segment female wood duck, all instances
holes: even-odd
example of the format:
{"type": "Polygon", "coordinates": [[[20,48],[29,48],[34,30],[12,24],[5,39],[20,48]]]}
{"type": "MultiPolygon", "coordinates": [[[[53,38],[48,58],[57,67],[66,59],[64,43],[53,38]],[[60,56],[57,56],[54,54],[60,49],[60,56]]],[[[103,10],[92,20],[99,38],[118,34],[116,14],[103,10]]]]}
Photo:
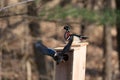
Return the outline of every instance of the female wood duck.
{"type": "Polygon", "coordinates": [[[34,50],[36,54],[39,54],[51,56],[57,63],[58,64],[63,61],[67,61],[69,57],[68,57],[67,53],[70,49],[71,45],[73,41],[73,37],[70,37],[69,42],[67,44],[60,53],[58,53],[53,49],[49,48],[44,45],[43,45],[41,41],[37,41],[34,45],[34,50]]]}

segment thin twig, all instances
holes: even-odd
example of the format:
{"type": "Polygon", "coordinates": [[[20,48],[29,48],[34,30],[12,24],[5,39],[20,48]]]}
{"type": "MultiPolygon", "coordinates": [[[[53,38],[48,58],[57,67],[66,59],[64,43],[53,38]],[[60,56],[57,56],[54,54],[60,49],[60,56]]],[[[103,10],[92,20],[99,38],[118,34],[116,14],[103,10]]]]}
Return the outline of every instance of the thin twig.
{"type": "MultiPolygon", "coordinates": [[[[0,47],[0,72],[2,72],[2,49],[0,47]]],[[[0,80],[2,80],[1,77],[1,73],[0,76],[0,80]]]]}
{"type": "Polygon", "coordinates": [[[23,16],[27,14],[25,13],[15,13],[11,14],[9,13],[5,13],[7,14],[0,15],[0,18],[3,18],[15,16],[23,16]]]}
{"type": "Polygon", "coordinates": [[[19,2],[15,4],[12,4],[8,6],[1,8],[0,7],[0,11],[2,11],[9,8],[19,5],[24,4],[28,2],[35,1],[33,0],[27,0],[25,1],[19,2]]]}
{"type": "Polygon", "coordinates": [[[48,22],[46,21],[50,22],[61,23],[66,23],[77,24],[81,24],[80,21],[71,21],[70,19],[68,20],[62,20],[64,19],[59,20],[55,19],[57,20],[49,20],[45,18],[40,18],[37,16],[31,16],[25,15],[24,18],[30,20],[37,20],[44,21],[48,22]]]}
{"type": "Polygon", "coordinates": [[[29,61],[26,62],[27,74],[27,80],[32,80],[32,76],[31,65],[29,61]]]}

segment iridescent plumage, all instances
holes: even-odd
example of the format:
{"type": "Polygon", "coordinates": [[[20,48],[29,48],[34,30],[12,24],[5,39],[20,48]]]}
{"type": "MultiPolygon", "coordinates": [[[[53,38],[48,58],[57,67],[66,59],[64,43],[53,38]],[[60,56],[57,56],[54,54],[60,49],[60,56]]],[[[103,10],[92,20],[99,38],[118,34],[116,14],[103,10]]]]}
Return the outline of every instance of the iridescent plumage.
{"type": "Polygon", "coordinates": [[[88,39],[88,37],[80,35],[70,33],[70,27],[71,26],[68,25],[64,26],[65,31],[66,30],[64,34],[64,39],[66,40],[70,40],[68,39],[72,36],[75,36],[79,38],[80,40],[84,40],[88,39]]]}
{"type": "Polygon", "coordinates": [[[36,55],[37,53],[39,56],[39,54],[51,56],[57,63],[58,64],[63,61],[67,61],[69,58],[68,54],[67,53],[70,49],[73,41],[73,37],[76,36],[80,38],[81,39],[85,39],[89,38],[84,36],[73,34],[70,33],[70,27],[68,25],[63,28],[66,30],[66,31],[64,35],[65,40],[68,40],[68,42],[60,53],[58,53],[53,49],[47,47],[43,44],[42,43],[41,41],[37,41],[34,45],[34,50],[36,55]]]}

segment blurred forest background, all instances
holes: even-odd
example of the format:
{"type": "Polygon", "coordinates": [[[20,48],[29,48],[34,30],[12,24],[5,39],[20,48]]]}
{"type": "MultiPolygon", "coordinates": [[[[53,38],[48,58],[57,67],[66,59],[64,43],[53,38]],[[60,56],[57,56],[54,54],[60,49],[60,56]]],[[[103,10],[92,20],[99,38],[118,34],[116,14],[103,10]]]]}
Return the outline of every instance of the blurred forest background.
{"type": "Polygon", "coordinates": [[[33,43],[37,41],[38,40],[42,40],[44,44],[48,47],[53,48],[58,47],[62,44],[66,44],[63,38],[63,26],[67,24],[71,24],[71,32],[88,36],[89,38],[89,43],[87,51],[86,72],[86,80],[120,80],[120,0],[0,0],[0,63],[1,67],[0,68],[0,72],[1,80],[55,80],[55,63],[50,57],[46,56],[41,56],[43,55],[37,56],[35,55],[33,49],[33,43]]]}

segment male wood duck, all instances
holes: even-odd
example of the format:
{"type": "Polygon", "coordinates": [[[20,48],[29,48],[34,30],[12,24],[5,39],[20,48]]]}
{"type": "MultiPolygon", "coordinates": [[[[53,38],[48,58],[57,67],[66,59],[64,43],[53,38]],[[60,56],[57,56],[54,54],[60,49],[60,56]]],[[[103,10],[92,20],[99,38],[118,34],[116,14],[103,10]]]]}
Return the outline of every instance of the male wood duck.
{"type": "Polygon", "coordinates": [[[79,37],[80,40],[84,40],[88,39],[88,37],[80,35],[74,34],[73,35],[70,31],[70,27],[71,26],[67,25],[65,26],[64,27],[65,31],[66,30],[64,34],[64,38],[65,40],[69,40],[70,37],[73,36],[79,37]]]}
{"type": "Polygon", "coordinates": [[[71,26],[68,25],[64,26],[65,31],[66,30],[64,34],[64,39],[67,40],[69,39],[71,34],[70,31],[70,27],[71,26]]]}

